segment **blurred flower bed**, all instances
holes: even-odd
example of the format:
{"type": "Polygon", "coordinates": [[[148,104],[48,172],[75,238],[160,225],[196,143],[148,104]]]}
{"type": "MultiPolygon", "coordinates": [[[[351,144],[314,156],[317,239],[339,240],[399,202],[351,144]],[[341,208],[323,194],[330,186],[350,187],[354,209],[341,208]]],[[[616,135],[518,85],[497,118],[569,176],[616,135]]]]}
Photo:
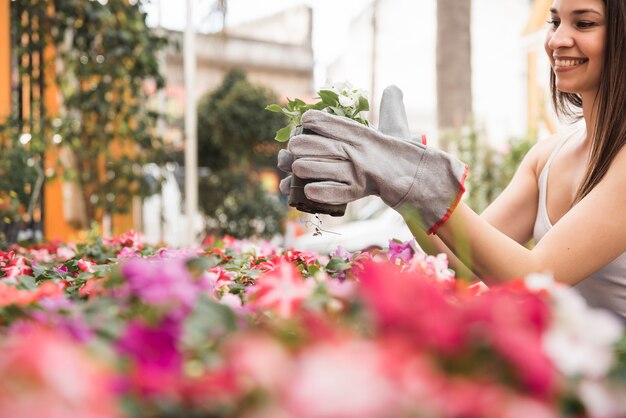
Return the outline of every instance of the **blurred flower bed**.
{"type": "Polygon", "coordinates": [[[413,243],[390,242],[389,249],[350,253],[338,249],[331,257],[227,238],[206,242],[196,250],[145,247],[137,234],[130,232],[118,237],[79,244],[51,244],[28,247],[13,246],[0,253],[0,417],[204,417],[285,418],[500,417],[626,417],[626,344],[621,323],[604,312],[587,307],[577,294],[543,276],[534,276],[489,289],[455,280],[444,256],[432,257],[417,251],[413,243]]]}

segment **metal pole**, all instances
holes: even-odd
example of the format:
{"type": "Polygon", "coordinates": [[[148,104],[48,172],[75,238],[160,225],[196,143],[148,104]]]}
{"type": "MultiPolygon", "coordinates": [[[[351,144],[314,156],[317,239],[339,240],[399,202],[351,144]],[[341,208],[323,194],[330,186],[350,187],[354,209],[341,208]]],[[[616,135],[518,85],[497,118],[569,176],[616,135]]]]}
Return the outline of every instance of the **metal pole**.
{"type": "Polygon", "coordinates": [[[185,94],[185,174],[185,211],[187,224],[186,239],[186,245],[194,245],[196,242],[196,234],[194,222],[197,216],[198,200],[197,124],[195,81],[196,75],[196,61],[195,34],[193,22],[193,4],[194,0],[187,0],[187,7],[186,28],[184,34],[184,72],[185,94]]]}
{"type": "Polygon", "coordinates": [[[371,64],[371,69],[370,104],[369,119],[373,126],[377,126],[379,117],[378,112],[378,108],[374,104],[376,99],[377,79],[378,41],[378,20],[379,0],[374,0],[372,4],[371,29],[372,37],[371,64]]]}

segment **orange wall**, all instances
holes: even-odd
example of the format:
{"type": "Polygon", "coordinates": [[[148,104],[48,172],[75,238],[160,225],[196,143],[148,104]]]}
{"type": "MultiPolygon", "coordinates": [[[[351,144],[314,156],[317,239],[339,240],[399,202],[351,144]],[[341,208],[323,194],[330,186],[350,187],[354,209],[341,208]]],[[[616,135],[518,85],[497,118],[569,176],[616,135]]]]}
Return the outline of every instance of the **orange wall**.
{"type": "Polygon", "coordinates": [[[0,0],[0,119],[1,119],[10,115],[11,86],[10,71],[10,30],[9,26],[10,20],[10,0],[0,0]]]}

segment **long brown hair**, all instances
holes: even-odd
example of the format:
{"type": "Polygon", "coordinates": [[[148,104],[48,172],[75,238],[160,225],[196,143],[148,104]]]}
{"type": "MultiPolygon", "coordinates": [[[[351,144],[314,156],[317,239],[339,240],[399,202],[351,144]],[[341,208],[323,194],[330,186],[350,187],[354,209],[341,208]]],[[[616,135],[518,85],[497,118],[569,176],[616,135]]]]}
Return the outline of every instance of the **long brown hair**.
{"type": "MultiPolygon", "coordinates": [[[[603,64],[596,98],[597,106],[597,116],[589,161],[583,181],[577,191],[574,203],[578,202],[588,194],[603,178],[617,154],[626,143],[626,78],[623,73],[626,62],[626,0],[604,0],[606,5],[606,33],[603,64]]],[[[553,104],[557,114],[567,116],[574,119],[581,119],[582,97],[578,94],[557,91],[554,73],[551,69],[550,78],[550,85],[553,104]]]]}

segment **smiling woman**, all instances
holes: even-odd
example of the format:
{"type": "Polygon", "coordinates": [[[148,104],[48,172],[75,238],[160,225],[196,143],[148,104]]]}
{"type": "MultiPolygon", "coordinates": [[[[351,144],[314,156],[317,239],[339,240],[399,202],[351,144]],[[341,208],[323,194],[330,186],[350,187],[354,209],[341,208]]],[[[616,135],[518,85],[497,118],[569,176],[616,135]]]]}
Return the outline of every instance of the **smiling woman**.
{"type": "MultiPolygon", "coordinates": [[[[322,202],[344,203],[351,201],[358,184],[374,185],[367,192],[378,195],[389,205],[400,212],[424,247],[446,252],[457,270],[466,267],[485,281],[507,280],[540,272],[550,272],[557,280],[576,287],[590,304],[608,309],[626,321],[626,202],[622,195],[626,187],[626,87],[621,68],[626,60],[626,2],[597,0],[553,0],[545,47],[551,63],[552,92],[557,113],[585,121],[583,129],[559,133],[538,143],[529,151],[508,187],[480,216],[459,199],[465,190],[464,182],[467,171],[462,163],[444,152],[361,126],[315,111],[309,111],[302,117],[303,127],[316,133],[293,138],[288,147],[295,161],[291,168],[295,175],[329,179],[304,189],[308,198],[322,202]],[[372,146],[356,148],[349,145],[362,142],[370,137],[372,146]],[[340,196],[332,192],[339,184],[350,191],[340,196]],[[304,170],[304,162],[315,160],[319,169],[315,173],[311,164],[304,170]],[[313,147],[313,142],[325,144],[322,150],[313,147]],[[526,246],[532,240],[536,245],[526,246]]],[[[393,132],[401,132],[406,125],[400,93],[393,132]]]]}
{"type": "Polygon", "coordinates": [[[585,8],[573,8],[578,6],[576,2],[556,1],[550,11],[550,18],[548,22],[550,26],[547,36],[545,47],[553,69],[554,80],[559,91],[563,93],[592,94],[587,103],[591,105],[599,86],[603,64],[606,33],[605,5],[603,1],[598,0],[584,5],[585,8]]]}

